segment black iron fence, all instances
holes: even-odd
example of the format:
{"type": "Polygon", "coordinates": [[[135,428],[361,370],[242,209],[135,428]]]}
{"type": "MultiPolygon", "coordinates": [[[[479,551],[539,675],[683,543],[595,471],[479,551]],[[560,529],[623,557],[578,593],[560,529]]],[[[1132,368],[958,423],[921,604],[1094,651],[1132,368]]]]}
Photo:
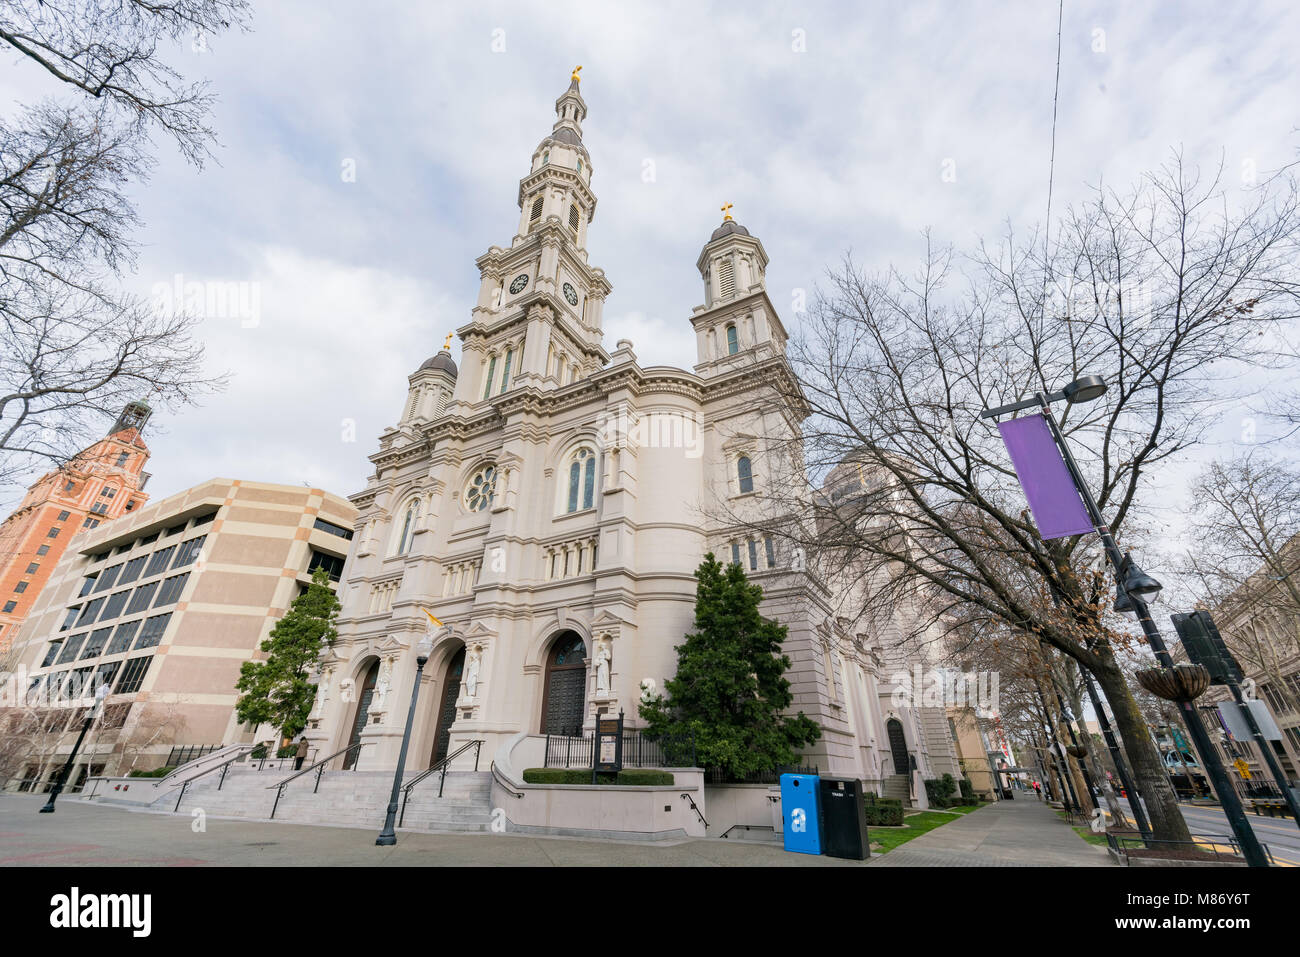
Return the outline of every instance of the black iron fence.
{"type": "Polygon", "coordinates": [[[170,752],[164,766],[175,768],[219,750],[225,745],[217,744],[201,746],[197,745],[173,747],[170,752]]]}
{"type": "Polygon", "coordinates": [[[815,775],[819,774],[819,768],[815,766],[784,766],[771,770],[752,772],[742,776],[730,775],[726,774],[719,768],[706,769],[705,782],[712,785],[731,784],[756,784],[777,785],[781,775],[786,773],[815,775]]]}
{"type": "MultiPolygon", "coordinates": [[[[696,759],[694,736],[647,738],[638,730],[625,730],[622,739],[622,760],[625,768],[695,767],[696,759]]],[[[547,734],[544,768],[591,768],[593,759],[594,739],[592,734],[568,735],[553,735],[547,734]]]]}
{"type": "Polygon", "coordinates": [[[1245,799],[1272,799],[1283,800],[1283,795],[1276,782],[1256,779],[1248,780],[1236,779],[1233,783],[1238,795],[1245,799]]]}

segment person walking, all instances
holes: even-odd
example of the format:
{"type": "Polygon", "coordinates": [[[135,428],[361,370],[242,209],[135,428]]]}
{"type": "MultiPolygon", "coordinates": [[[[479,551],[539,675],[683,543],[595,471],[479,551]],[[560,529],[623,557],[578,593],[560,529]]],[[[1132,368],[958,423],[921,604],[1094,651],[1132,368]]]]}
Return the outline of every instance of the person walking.
{"type": "Polygon", "coordinates": [[[1033,787],[1037,799],[1041,801],[1042,800],[1041,789],[1041,784],[1037,781],[1033,781],[1033,787]]]}
{"type": "Polygon", "coordinates": [[[295,762],[295,771],[300,770],[308,753],[308,742],[304,734],[300,739],[295,750],[296,761],[295,762]]]}

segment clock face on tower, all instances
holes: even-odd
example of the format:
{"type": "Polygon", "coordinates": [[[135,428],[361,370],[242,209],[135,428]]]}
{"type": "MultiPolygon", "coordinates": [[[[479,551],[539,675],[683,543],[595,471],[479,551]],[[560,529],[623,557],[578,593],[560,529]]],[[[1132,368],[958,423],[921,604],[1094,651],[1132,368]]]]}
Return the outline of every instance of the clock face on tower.
{"type": "Polygon", "coordinates": [[[565,282],[562,287],[562,292],[567,302],[572,306],[577,306],[579,299],[578,295],[572,284],[565,282]]]}
{"type": "Polygon", "coordinates": [[[527,287],[529,280],[529,275],[526,273],[521,273],[513,279],[509,287],[510,294],[517,294],[521,292],[527,287]]]}

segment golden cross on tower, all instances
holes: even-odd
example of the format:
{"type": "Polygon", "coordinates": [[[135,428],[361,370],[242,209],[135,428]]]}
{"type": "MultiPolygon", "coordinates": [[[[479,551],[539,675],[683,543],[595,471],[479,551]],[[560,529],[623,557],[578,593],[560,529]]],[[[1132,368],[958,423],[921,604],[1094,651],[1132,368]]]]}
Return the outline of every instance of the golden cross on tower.
{"type": "Polygon", "coordinates": [[[449,351],[450,346],[452,339],[454,335],[454,332],[452,332],[447,335],[446,341],[444,342],[443,351],[449,351]]]}
{"type": "Polygon", "coordinates": [[[732,202],[722,205],[721,209],[724,213],[724,221],[731,221],[733,218],[729,211],[733,206],[732,202]]]}
{"type": "Polygon", "coordinates": [[[581,78],[580,73],[583,67],[579,65],[574,68],[574,69],[571,75],[571,80],[574,81],[580,82],[581,78]]]}

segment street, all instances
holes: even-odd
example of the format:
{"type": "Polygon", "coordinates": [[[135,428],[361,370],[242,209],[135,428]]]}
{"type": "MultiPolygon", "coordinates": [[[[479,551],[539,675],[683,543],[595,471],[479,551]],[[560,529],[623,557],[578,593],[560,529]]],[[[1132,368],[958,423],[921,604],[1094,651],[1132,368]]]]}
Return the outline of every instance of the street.
{"type": "MultiPolygon", "coordinates": [[[[1248,812],[1247,817],[1259,840],[1269,848],[1276,863],[1283,866],[1300,866],[1300,829],[1291,818],[1273,818],[1255,815],[1248,812]]],[[[1180,802],[1180,809],[1193,835],[1201,835],[1219,837],[1232,835],[1232,831],[1225,814],[1216,807],[1195,806],[1180,802]]],[[[1127,800],[1120,800],[1127,813],[1132,813],[1127,800]]]]}

